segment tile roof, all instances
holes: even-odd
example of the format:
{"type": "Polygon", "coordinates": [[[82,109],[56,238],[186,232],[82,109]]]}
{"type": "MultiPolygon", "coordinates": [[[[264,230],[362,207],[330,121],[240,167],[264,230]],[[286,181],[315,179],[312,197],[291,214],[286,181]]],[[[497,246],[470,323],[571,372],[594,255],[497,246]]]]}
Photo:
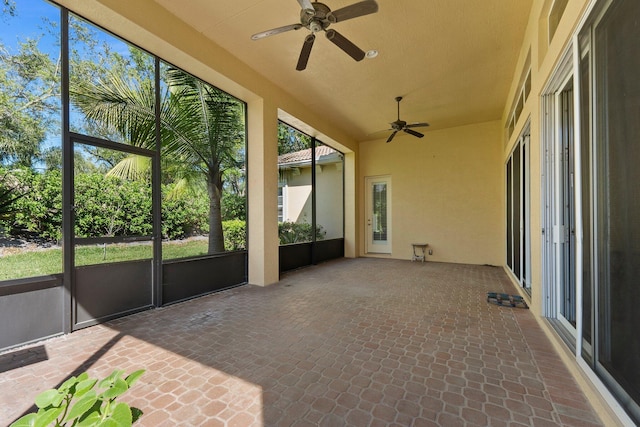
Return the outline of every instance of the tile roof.
{"type": "MultiPolygon", "coordinates": [[[[311,148],[307,149],[285,154],[278,156],[278,164],[282,165],[283,164],[307,162],[311,162],[311,148]]],[[[325,156],[337,152],[332,148],[325,145],[315,147],[316,159],[322,156],[325,156]]]]}

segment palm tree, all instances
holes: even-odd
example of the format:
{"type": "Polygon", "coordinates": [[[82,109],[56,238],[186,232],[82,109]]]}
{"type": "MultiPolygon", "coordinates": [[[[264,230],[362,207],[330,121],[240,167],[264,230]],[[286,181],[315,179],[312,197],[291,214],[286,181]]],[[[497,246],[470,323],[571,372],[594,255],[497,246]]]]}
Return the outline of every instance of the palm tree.
{"type": "MultiPolygon", "coordinates": [[[[161,152],[163,174],[179,182],[177,189],[205,184],[209,198],[209,253],[225,251],[221,213],[221,198],[226,170],[240,167],[240,162],[236,158],[244,140],[244,123],[243,104],[224,92],[177,68],[167,67],[163,70],[164,92],[161,97],[160,115],[161,152]]],[[[154,88],[152,82],[142,79],[127,79],[122,72],[108,70],[99,82],[80,82],[72,93],[72,102],[88,119],[120,134],[132,145],[155,150],[155,129],[154,88]]],[[[134,176],[140,173],[141,168],[150,166],[135,156],[130,156],[118,163],[109,173],[121,176],[134,176]]]]}

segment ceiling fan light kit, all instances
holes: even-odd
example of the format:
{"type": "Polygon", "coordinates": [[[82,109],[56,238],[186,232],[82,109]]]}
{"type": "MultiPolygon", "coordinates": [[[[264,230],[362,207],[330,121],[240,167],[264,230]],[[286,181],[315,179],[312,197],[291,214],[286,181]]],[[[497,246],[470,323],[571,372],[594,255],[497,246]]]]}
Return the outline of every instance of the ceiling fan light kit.
{"type": "Polygon", "coordinates": [[[297,0],[301,8],[300,17],[300,23],[292,24],[257,33],[251,36],[251,40],[257,40],[289,31],[306,28],[312,33],[305,37],[296,68],[299,72],[305,69],[315,40],[315,34],[324,31],[327,39],[337,46],[356,61],[361,61],[367,54],[361,49],[337,31],[327,28],[332,24],[378,12],[378,3],[374,0],[364,0],[333,11],[325,4],[308,0],[297,0]]]}

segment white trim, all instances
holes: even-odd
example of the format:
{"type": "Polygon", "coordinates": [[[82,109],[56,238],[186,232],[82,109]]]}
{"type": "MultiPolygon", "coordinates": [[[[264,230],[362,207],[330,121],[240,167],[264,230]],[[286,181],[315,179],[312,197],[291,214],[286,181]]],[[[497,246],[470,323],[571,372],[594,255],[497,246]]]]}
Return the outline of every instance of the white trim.
{"type": "Polygon", "coordinates": [[[392,254],[392,186],[391,175],[383,175],[381,176],[373,176],[365,177],[365,210],[365,220],[364,222],[366,239],[365,242],[365,252],[368,254],[392,254]],[[387,210],[386,214],[387,224],[387,233],[385,243],[374,243],[372,236],[371,226],[373,225],[373,217],[372,219],[373,207],[371,189],[373,184],[383,182],[386,184],[386,204],[387,210]]]}
{"type": "MultiPolygon", "coordinates": [[[[575,327],[560,314],[561,309],[564,272],[563,247],[566,243],[563,216],[564,204],[560,194],[564,194],[563,165],[565,153],[560,143],[562,136],[561,131],[562,112],[560,95],[572,78],[574,98],[580,94],[576,88],[575,67],[573,60],[573,41],[565,50],[549,78],[542,92],[541,113],[543,119],[541,135],[542,147],[545,153],[542,159],[542,217],[542,228],[546,232],[542,244],[542,288],[544,315],[549,318],[558,319],[568,332],[577,340],[575,327]]],[[[574,154],[577,137],[574,123],[573,135],[574,154]]],[[[574,270],[575,287],[579,289],[578,281],[574,270]]],[[[574,122],[577,115],[576,103],[574,101],[574,122]]],[[[576,261],[580,256],[576,246],[575,251],[576,261]]],[[[581,320],[576,313],[576,325],[581,320]]],[[[579,168],[579,163],[574,163],[574,169],[579,168]]],[[[576,191],[574,175],[574,196],[576,191]]],[[[574,211],[579,210],[576,203],[574,211]]],[[[576,299],[576,308],[580,300],[576,299]]]]}
{"type": "MultiPolygon", "coordinates": [[[[562,90],[572,75],[574,67],[572,60],[572,44],[570,44],[560,58],[542,90],[541,115],[542,119],[541,144],[544,154],[541,158],[541,169],[543,173],[541,177],[542,221],[543,239],[541,246],[541,252],[543,312],[545,317],[558,319],[558,306],[560,299],[560,287],[561,275],[557,273],[561,266],[561,252],[558,247],[558,224],[559,210],[560,162],[558,158],[563,154],[558,151],[557,142],[560,138],[560,130],[558,124],[560,120],[561,110],[558,106],[558,92],[562,90]]],[[[574,93],[576,92],[574,82],[574,93]]]]}
{"type": "Polygon", "coordinates": [[[281,190],[282,204],[281,203],[282,215],[281,222],[285,222],[289,221],[288,216],[287,200],[288,198],[288,189],[289,187],[285,179],[285,182],[278,186],[279,190],[281,190]]]}
{"type": "Polygon", "coordinates": [[[562,81],[553,93],[553,112],[551,149],[553,154],[552,158],[553,160],[552,167],[554,172],[552,178],[552,194],[549,200],[551,203],[551,224],[553,231],[552,252],[554,259],[554,281],[546,284],[550,287],[554,295],[550,316],[555,319],[559,319],[559,307],[562,302],[563,256],[564,232],[564,224],[562,224],[562,211],[564,207],[561,198],[563,191],[562,187],[564,183],[562,179],[563,165],[563,148],[560,143],[562,130],[560,125],[562,118],[562,114],[559,94],[563,87],[567,79],[566,71],[563,67],[562,74],[562,81]]]}
{"type": "Polygon", "coordinates": [[[628,416],[625,409],[620,404],[616,397],[612,395],[608,388],[597,375],[593,370],[591,366],[579,356],[576,359],[578,366],[592,384],[601,397],[609,407],[613,413],[624,427],[637,427],[636,423],[628,416]]]}
{"type": "Polygon", "coordinates": [[[522,221],[523,232],[522,237],[523,246],[521,250],[522,254],[524,268],[522,269],[523,281],[522,285],[526,291],[531,292],[532,280],[531,276],[532,274],[531,227],[531,165],[530,122],[530,117],[524,128],[521,146],[521,154],[523,158],[523,163],[525,170],[522,177],[524,190],[522,195],[523,201],[523,210],[522,215],[526,215],[526,220],[522,221]]]}
{"type": "Polygon", "coordinates": [[[567,80],[567,76],[573,71],[573,61],[572,48],[573,44],[571,43],[566,48],[550,75],[542,90],[541,95],[550,95],[555,93],[562,88],[563,84],[567,80]]]}
{"type": "Polygon", "coordinates": [[[552,192],[550,187],[553,180],[553,153],[551,144],[553,131],[552,126],[552,122],[554,104],[552,95],[541,95],[541,110],[540,114],[542,118],[541,128],[541,144],[542,154],[540,158],[541,179],[541,265],[542,272],[541,294],[543,302],[543,315],[548,318],[555,299],[548,284],[554,282],[555,261],[553,254],[553,224],[550,199],[552,192]]]}
{"type": "Polygon", "coordinates": [[[582,176],[581,129],[581,105],[580,100],[581,90],[580,59],[580,46],[577,34],[572,37],[572,42],[573,70],[574,88],[573,92],[574,114],[574,148],[573,152],[574,156],[574,194],[575,198],[574,202],[575,210],[575,281],[576,285],[575,294],[576,305],[575,310],[576,321],[575,338],[576,356],[579,357],[582,353],[583,321],[583,261],[584,257],[583,230],[582,193],[582,176]]]}

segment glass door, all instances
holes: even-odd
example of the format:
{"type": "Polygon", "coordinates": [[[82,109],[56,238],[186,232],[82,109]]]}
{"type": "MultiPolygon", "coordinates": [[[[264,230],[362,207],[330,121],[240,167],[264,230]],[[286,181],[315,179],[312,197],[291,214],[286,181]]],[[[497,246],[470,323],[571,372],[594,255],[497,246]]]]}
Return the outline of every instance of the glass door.
{"type": "Polygon", "coordinates": [[[392,252],[391,237],[391,176],[384,176],[382,177],[366,177],[367,198],[366,202],[367,208],[366,226],[367,240],[367,253],[385,253],[389,254],[392,252]]]}
{"type": "Polygon", "coordinates": [[[575,195],[574,180],[575,175],[574,154],[574,119],[573,96],[573,81],[571,78],[558,95],[560,122],[560,134],[558,151],[559,167],[559,182],[558,221],[560,233],[560,259],[559,266],[561,270],[558,274],[560,281],[558,288],[560,294],[558,300],[558,316],[561,321],[566,321],[565,327],[574,335],[576,324],[576,283],[575,279],[576,257],[575,195]]]}

